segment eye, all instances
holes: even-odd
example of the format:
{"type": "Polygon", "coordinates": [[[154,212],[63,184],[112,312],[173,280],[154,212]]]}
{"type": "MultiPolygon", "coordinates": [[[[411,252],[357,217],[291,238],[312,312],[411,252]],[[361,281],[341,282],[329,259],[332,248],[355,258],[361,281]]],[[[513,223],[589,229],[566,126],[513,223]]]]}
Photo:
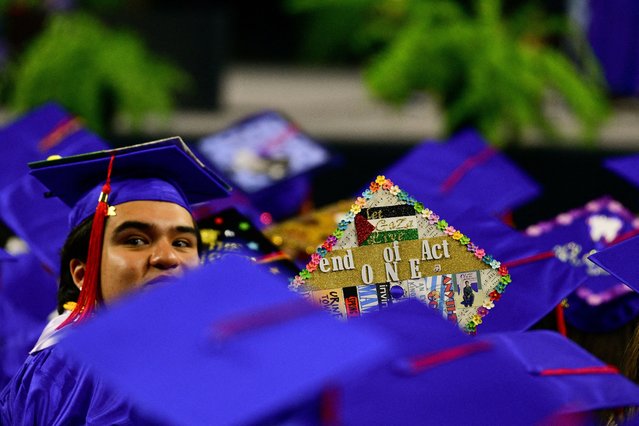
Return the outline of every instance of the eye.
{"type": "Polygon", "coordinates": [[[132,236],[125,239],[124,243],[127,245],[132,246],[141,246],[147,243],[145,239],[141,237],[136,236],[132,236]]]}
{"type": "Polygon", "coordinates": [[[195,242],[188,239],[180,239],[174,241],[173,244],[174,247],[183,248],[187,248],[194,247],[196,243],[195,242]]]}

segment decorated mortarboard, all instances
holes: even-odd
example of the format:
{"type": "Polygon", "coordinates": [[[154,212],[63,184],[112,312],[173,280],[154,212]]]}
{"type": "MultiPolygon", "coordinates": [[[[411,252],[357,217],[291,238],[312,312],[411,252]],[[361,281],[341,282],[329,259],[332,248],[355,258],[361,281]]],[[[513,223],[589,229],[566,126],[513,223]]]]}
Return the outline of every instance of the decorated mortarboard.
{"type": "Polygon", "coordinates": [[[511,281],[508,269],[484,249],[472,242],[470,238],[396,185],[384,176],[378,176],[355,202],[335,230],[315,252],[306,266],[292,281],[290,286],[320,304],[337,317],[359,316],[409,298],[417,298],[438,311],[446,318],[468,332],[473,333],[494,305],[511,281]]]}
{"type": "Polygon", "coordinates": [[[81,362],[113,388],[129,398],[142,413],[175,425],[212,424],[251,424],[314,397],[329,383],[339,377],[356,377],[373,364],[385,359],[388,349],[384,336],[354,324],[340,322],[287,289],[279,277],[271,274],[261,266],[237,256],[228,256],[186,274],[175,284],[156,287],[144,294],[138,293],[112,305],[90,321],[70,331],[57,345],[70,359],[81,362]],[[224,303],[220,303],[220,297],[231,288],[238,290],[238,297],[224,297],[224,303]]]}
{"type": "Polygon", "coordinates": [[[587,258],[593,253],[613,245],[619,240],[639,232],[639,220],[620,203],[609,197],[603,197],[590,202],[583,207],[560,214],[552,220],[532,225],[525,230],[525,234],[537,240],[538,244],[553,249],[562,260],[575,269],[579,270],[587,277],[567,299],[567,306],[565,316],[567,323],[583,331],[600,333],[618,329],[639,315],[639,296],[617,278],[608,274],[587,258]]]}
{"type": "Polygon", "coordinates": [[[622,406],[635,405],[639,399],[639,388],[619,373],[560,335],[547,331],[500,333],[472,337],[464,335],[418,303],[409,301],[359,320],[362,324],[385,333],[393,343],[392,360],[356,380],[340,380],[333,415],[344,424],[352,425],[421,424],[455,424],[472,425],[517,424],[535,425],[567,424],[557,422],[560,416],[622,406]]]}
{"type": "Polygon", "coordinates": [[[281,274],[285,277],[292,278],[299,270],[289,256],[281,250],[254,225],[251,220],[234,208],[229,208],[198,220],[198,226],[205,249],[205,254],[207,261],[214,261],[226,255],[237,255],[246,257],[258,263],[266,265],[272,274],[281,274]]]}
{"type": "Polygon", "coordinates": [[[43,160],[54,154],[64,156],[76,154],[80,152],[87,152],[105,148],[106,144],[96,135],[88,131],[83,125],[81,119],[70,114],[57,104],[53,103],[48,103],[20,117],[0,130],[0,169],[2,173],[0,177],[0,189],[27,174],[29,170],[27,166],[28,162],[43,160]]]}
{"type": "Polygon", "coordinates": [[[559,319],[558,326],[564,325],[561,319],[563,314],[562,301],[578,287],[585,279],[584,272],[567,265],[562,251],[546,245],[537,240],[528,238],[496,218],[472,206],[465,206],[440,197],[430,197],[429,203],[450,221],[463,229],[472,229],[472,239],[475,246],[490,247],[491,255],[501,260],[500,266],[506,268],[513,282],[502,295],[494,295],[495,301],[487,302],[489,307],[498,300],[499,304],[482,320],[481,333],[493,332],[520,331],[529,329],[554,310],[559,319]]]}
{"type": "Polygon", "coordinates": [[[639,293],[639,236],[633,236],[633,237],[590,255],[589,259],[603,269],[635,291],[639,293]]]}
{"type": "Polygon", "coordinates": [[[167,139],[119,148],[30,163],[31,172],[49,191],[49,195],[55,196],[71,208],[69,216],[69,226],[72,230],[89,218],[93,218],[86,265],[86,271],[81,292],[76,307],[63,326],[90,315],[100,298],[98,282],[104,223],[108,215],[117,214],[117,205],[133,201],[145,200],[175,203],[190,212],[192,205],[228,195],[230,187],[202,163],[178,136],[167,139]]]}
{"type": "Polygon", "coordinates": [[[329,205],[274,224],[265,228],[264,233],[278,247],[296,261],[304,265],[308,258],[325,239],[329,235],[333,232],[350,208],[352,199],[339,201],[329,205]]]}
{"type": "Polygon", "coordinates": [[[468,130],[458,133],[445,142],[427,141],[420,144],[398,161],[384,171],[384,175],[393,176],[394,182],[417,198],[427,200],[432,196],[439,196],[459,200],[478,207],[490,214],[502,215],[538,196],[540,192],[539,186],[502,152],[491,146],[475,131],[468,130]]]}
{"type": "Polygon", "coordinates": [[[297,214],[310,195],[311,185],[310,176],[331,161],[332,157],[328,150],[316,142],[305,133],[289,118],[275,111],[265,111],[246,118],[217,133],[202,139],[194,146],[212,165],[217,170],[239,189],[246,194],[258,209],[269,212],[278,221],[297,214]]]}

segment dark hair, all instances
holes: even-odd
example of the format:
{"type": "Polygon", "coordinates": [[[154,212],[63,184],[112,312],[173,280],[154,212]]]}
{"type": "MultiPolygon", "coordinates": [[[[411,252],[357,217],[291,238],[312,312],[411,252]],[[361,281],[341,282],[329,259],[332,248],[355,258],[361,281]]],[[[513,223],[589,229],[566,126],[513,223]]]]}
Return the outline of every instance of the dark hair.
{"type": "MultiPolygon", "coordinates": [[[[69,267],[71,260],[76,259],[86,263],[89,245],[91,230],[93,222],[93,217],[89,217],[82,222],[70,232],[64,244],[61,252],[60,269],[59,285],[57,297],[58,302],[57,306],[58,314],[64,312],[64,304],[68,302],[77,302],[80,292],[74,281],[69,267]]],[[[202,255],[204,247],[197,223],[194,218],[194,226],[196,231],[198,255],[202,255]]]]}

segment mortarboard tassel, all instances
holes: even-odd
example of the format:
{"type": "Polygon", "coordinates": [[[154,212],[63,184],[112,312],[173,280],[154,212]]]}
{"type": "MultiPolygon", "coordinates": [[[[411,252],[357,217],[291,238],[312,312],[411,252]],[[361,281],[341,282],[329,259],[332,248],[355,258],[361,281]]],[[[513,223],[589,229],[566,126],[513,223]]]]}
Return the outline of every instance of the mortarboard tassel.
{"type": "Polygon", "coordinates": [[[83,283],[78,300],[77,304],[69,316],[57,329],[61,329],[67,325],[77,321],[80,322],[92,314],[100,296],[98,289],[105,220],[108,213],[108,196],[111,191],[110,182],[113,163],[115,156],[112,154],[108,168],[106,181],[102,188],[94,216],[91,230],[83,283]]]}

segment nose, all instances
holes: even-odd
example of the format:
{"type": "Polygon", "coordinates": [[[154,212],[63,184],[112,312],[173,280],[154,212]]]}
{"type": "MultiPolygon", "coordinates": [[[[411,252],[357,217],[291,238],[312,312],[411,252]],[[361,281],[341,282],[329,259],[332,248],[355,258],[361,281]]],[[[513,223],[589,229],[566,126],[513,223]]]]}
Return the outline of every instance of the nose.
{"type": "Polygon", "coordinates": [[[150,265],[153,267],[164,270],[168,270],[176,268],[180,265],[180,259],[171,243],[167,241],[158,241],[154,246],[149,261],[150,265]]]}

